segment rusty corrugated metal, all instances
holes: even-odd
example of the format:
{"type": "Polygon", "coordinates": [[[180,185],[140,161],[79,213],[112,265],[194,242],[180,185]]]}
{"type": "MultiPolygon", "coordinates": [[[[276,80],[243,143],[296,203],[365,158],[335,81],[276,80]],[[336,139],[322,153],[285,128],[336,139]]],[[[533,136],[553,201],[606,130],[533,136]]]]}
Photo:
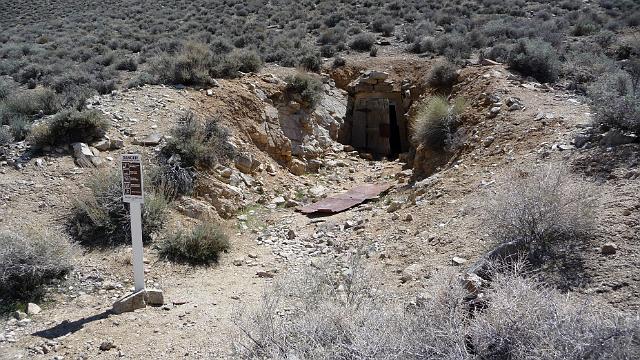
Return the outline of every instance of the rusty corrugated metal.
{"type": "Polygon", "coordinates": [[[366,184],[351,189],[345,193],[333,195],[317,202],[303,207],[298,208],[298,210],[305,214],[320,213],[336,213],[344,211],[365,201],[376,197],[380,194],[388,190],[391,186],[390,184],[366,184]]]}

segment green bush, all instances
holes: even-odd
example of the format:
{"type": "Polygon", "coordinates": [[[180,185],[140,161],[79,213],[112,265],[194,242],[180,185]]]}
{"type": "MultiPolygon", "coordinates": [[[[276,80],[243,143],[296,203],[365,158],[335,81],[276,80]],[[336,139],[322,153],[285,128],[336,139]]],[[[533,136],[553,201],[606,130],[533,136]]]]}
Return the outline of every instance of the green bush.
{"type": "Polygon", "coordinates": [[[375,42],[375,35],[368,33],[362,33],[355,36],[349,45],[351,49],[361,52],[365,52],[370,51],[375,42]]]}
{"type": "Polygon", "coordinates": [[[170,260],[180,262],[186,262],[192,264],[209,264],[218,260],[220,253],[228,251],[230,245],[228,237],[216,223],[207,222],[195,227],[189,234],[181,230],[164,238],[159,245],[160,251],[160,255],[170,260]]]}
{"type": "Polygon", "coordinates": [[[322,62],[321,58],[320,53],[316,52],[308,52],[301,58],[299,62],[299,66],[308,71],[317,72],[321,70],[322,62]]]}
{"type": "Polygon", "coordinates": [[[211,168],[219,163],[225,163],[232,159],[235,154],[234,148],[229,143],[229,134],[228,130],[221,126],[218,119],[214,118],[207,119],[204,123],[192,112],[187,112],[179,119],[178,124],[172,131],[172,136],[161,150],[162,154],[168,159],[172,157],[177,157],[181,166],[189,168],[191,167],[207,169],[211,168]]]}
{"type": "Polygon", "coordinates": [[[412,130],[413,129],[412,140],[416,146],[422,145],[434,151],[453,150],[454,136],[457,126],[458,119],[464,108],[465,104],[463,98],[457,98],[451,105],[445,97],[437,96],[429,99],[421,105],[414,119],[412,130]]]}
{"type": "Polygon", "coordinates": [[[558,57],[554,48],[549,44],[540,40],[521,40],[510,51],[507,62],[510,68],[525,75],[533,77],[539,81],[544,82],[553,82],[558,78],[559,64],[558,57]]]}
{"type": "Polygon", "coordinates": [[[64,238],[56,234],[48,233],[27,233],[21,234],[13,232],[3,231],[0,235],[0,303],[21,300],[33,300],[42,294],[42,286],[55,279],[61,279],[72,270],[74,247],[64,238]]]}
{"type": "Polygon", "coordinates": [[[289,76],[285,78],[287,94],[292,97],[301,102],[309,108],[312,109],[321,101],[323,94],[322,82],[312,75],[299,73],[293,76],[289,76]]]}
{"type": "MultiPolygon", "coordinates": [[[[128,204],[122,201],[122,185],[119,172],[113,172],[98,174],[88,180],[87,185],[89,193],[80,196],[74,200],[73,214],[69,224],[70,233],[82,244],[87,246],[108,247],[131,243],[128,204]]],[[[145,196],[142,214],[143,242],[149,242],[162,228],[166,220],[168,203],[164,195],[149,187],[145,189],[145,196]]]]}
{"type": "Polygon", "coordinates": [[[127,71],[136,71],[138,67],[138,65],[135,59],[133,58],[127,58],[117,62],[115,66],[116,70],[127,71]]]}
{"type": "Polygon", "coordinates": [[[445,90],[450,90],[458,79],[458,68],[453,64],[447,61],[442,61],[444,62],[439,62],[434,65],[427,76],[427,82],[429,86],[440,89],[445,90]]]}
{"type": "Polygon", "coordinates": [[[100,112],[96,110],[76,111],[78,110],[65,110],[55,115],[51,119],[41,123],[32,128],[32,132],[29,138],[30,143],[40,146],[68,144],[78,142],[90,142],[96,139],[103,137],[110,126],[110,121],[100,112]]]}

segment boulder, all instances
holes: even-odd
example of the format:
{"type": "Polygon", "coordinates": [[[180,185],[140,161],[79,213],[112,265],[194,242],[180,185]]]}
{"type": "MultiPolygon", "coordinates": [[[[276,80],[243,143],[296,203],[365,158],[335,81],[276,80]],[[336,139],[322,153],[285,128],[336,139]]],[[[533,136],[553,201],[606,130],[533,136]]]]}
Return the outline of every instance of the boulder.
{"type": "Polygon", "coordinates": [[[137,309],[146,308],[145,296],[146,297],[144,289],[142,290],[126,296],[116,301],[113,305],[112,311],[116,314],[121,314],[127,312],[132,312],[137,309]]]}
{"type": "Polygon", "coordinates": [[[163,291],[158,289],[147,289],[145,292],[145,300],[146,304],[153,306],[160,306],[164,305],[164,300],[163,291]]]}
{"type": "Polygon", "coordinates": [[[616,253],[618,249],[618,247],[615,243],[611,242],[604,244],[601,248],[601,253],[604,255],[612,255],[616,253]]]}
{"type": "Polygon", "coordinates": [[[145,146],[155,146],[159,144],[162,140],[164,137],[162,134],[158,133],[153,133],[141,139],[135,139],[134,144],[145,146]]]}
{"type": "Polygon", "coordinates": [[[32,303],[28,303],[27,308],[27,314],[30,315],[36,315],[40,313],[41,312],[41,308],[36,304],[32,303]]]}
{"type": "Polygon", "coordinates": [[[290,172],[295,175],[300,176],[306,173],[306,164],[302,161],[297,159],[293,159],[289,167],[290,172]]]}
{"type": "Polygon", "coordinates": [[[234,162],[236,168],[240,171],[246,174],[250,174],[253,170],[253,166],[254,162],[252,157],[253,156],[244,154],[240,154],[235,157],[234,162]]]}
{"type": "Polygon", "coordinates": [[[400,281],[403,283],[409,282],[413,280],[419,279],[423,270],[423,266],[419,264],[415,263],[415,264],[410,265],[404,269],[403,270],[401,274],[400,281]]]}

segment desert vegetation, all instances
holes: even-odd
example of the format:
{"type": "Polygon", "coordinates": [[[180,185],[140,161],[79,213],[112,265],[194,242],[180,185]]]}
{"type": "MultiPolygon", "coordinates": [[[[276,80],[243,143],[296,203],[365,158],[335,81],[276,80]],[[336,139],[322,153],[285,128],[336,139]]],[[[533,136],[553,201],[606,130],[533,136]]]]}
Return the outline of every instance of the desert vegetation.
{"type": "Polygon", "coordinates": [[[637,319],[626,319],[617,314],[599,310],[548,287],[531,276],[523,275],[522,264],[503,268],[483,291],[482,304],[478,307],[477,296],[469,296],[462,282],[452,274],[440,273],[428,293],[403,302],[395,296],[376,287],[370,270],[358,266],[356,261],[346,272],[336,274],[332,267],[310,268],[298,275],[281,280],[267,290],[259,308],[239,314],[236,321],[240,330],[236,345],[238,356],[249,359],[273,358],[336,359],[346,358],[363,359],[518,359],[531,358],[542,359],[629,358],[639,350],[637,340],[640,333],[640,324],[637,319]]]}
{"type": "Polygon", "coordinates": [[[465,101],[463,98],[455,98],[451,104],[445,97],[439,96],[435,96],[424,101],[420,106],[414,119],[413,128],[413,136],[412,141],[417,146],[422,145],[434,151],[453,151],[457,143],[456,138],[456,129],[460,126],[459,121],[459,116],[464,109],[465,101]]]}
{"type": "Polygon", "coordinates": [[[190,263],[196,265],[205,265],[217,261],[221,253],[228,251],[230,244],[227,234],[216,223],[206,221],[196,226],[190,231],[186,231],[181,229],[172,234],[168,234],[160,241],[159,246],[160,255],[163,257],[173,261],[190,263]]]}
{"type": "Polygon", "coordinates": [[[46,233],[41,233],[33,231],[24,233],[1,231],[0,236],[0,311],[4,311],[6,306],[11,305],[15,301],[27,301],[38,299],[43,293],[43,286],[48,284],[53,280],[62,280],[73,268],[73,261],[74,247],[67,239],[60,235],[52,232],[46,233]]]}
{"type": "MultiPolygon", "coordinates": [[[[114,171],[105,173],[98,173],[89,180],[87,184],[89,192],[80,196],[74,200],[73,216],[68,224],[70,232],[81,244],[92,247],[107,247],[130,243],[130,222],[128,208],[128,204],[122,202],[122,185],[119,172],[114,171]]],[[[152,189],[147,189],[142,214],[143,241],[147,242],[163,228],[167,214],[167,200],[163,193],[156,192],[152,189]]]]}

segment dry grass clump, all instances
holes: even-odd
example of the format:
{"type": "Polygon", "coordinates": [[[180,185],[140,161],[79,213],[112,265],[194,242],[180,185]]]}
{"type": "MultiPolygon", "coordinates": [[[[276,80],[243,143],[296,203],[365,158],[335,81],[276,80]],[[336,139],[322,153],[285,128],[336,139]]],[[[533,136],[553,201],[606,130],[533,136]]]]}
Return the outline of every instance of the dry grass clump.
{"type": "Polygon", "coordinates": [[[589,95],[593,101],[592,107],[596,114],[595,119],[598,125],[601,124],[608,128],[615,128],[623,130],[630,131],[640,134],[640,56],[639,58],[629,62],[626,71],[622,71],[612,74],[603,74],[598,81],[593,84],[589,90],[589,95]]]}
{"type": "Polygon", "coordinates": [[[238,315],[236,321],[240,334],[234,342],[238,357],[246,359],[507,359],[575,359],[632,358],[640,349],[640,321],[634,317],[627,317],[580,303],[532,279],[509,273],[500,274],[485,292],[484,306],[471,307],[465,298],[467,293],[454,276],[443,274],[436,277],[424,296],[405,302],[393,294],[377,288],[369,271],[357,266],[345,271],[336,271],[331,268],[307,268],[301,273],[278,280],[266,291],[258,308],[238,315]]]}
{"type": "Polygon", "coordinates": [[[229,249],[230,245],[228,237],[221,228],[217,224],[210,222],[205,222],[195,227],[191,232],[187,232],[180,230],[173,234],[168,235],[159,243],[160,255],[170,260],[180,262],[184,262],[196,265],[201,264],[206,265],[217,261],[221,252],[225,252],[229,249]]]}
{"type": "Polygon", "coordinates": [[[530,262],[539,263],[557,251],[565,250],[592,236],[595,228],[595,198],[587,185],[573,180],[560,165],[553,165],[508,179],[499,187],[483,208],[485,215],[485,225],[497,243],[516,243],[528,254],[530,262]]]}
{"type": "Polygon", "coordinates": [[[437,151],[452,150],[455,142],[455,133],[458,126],[459,116],[465,108],[465,101],[461,98],[456,98],[451,104],[446,98],[439,96],[435,96],[422,103],[414,119],[412,127],[412,140],[416,146],[422,145],[432,150],[437,151]]]}
{"type": "Polygon", "coordinates": [[[3,303],[18,300],[33,300],[42,294],[42,286],[55,279],[63,278],[72,269],[74,249],[71,243],[58,234],[29,232],[30,233],[17,233],[3,230],[0,234],[0,308],[3,303]]]}
{"type": "MultiPolygon", "coordinates": [[[[69,223],[69,231],[82,245],[103,247],[114,246],[130,243],[130,222],[128,204],[122,201],[122,186],[120,176],[116,171],[107,173],[97,174],[88,180],[86,184],[91,192],[74,199],[73,215],[69,223]]],[[[148,242],[165,224],[167,212],[167,200],[163,194],[154,192],[153,189],[147,188],[145,192],[145,200],[142,213],[143,241],[148,242]]]]}
{"type": "Polygon", "coordinates": [[[556,50],[547,42],[540,40],[521,40],[510,50],[507,61],[510,68],[528,76],[532,76],[539,81],[544,82],[554,82],[558,77],[560,63],[559,62],[556,50]]]}

